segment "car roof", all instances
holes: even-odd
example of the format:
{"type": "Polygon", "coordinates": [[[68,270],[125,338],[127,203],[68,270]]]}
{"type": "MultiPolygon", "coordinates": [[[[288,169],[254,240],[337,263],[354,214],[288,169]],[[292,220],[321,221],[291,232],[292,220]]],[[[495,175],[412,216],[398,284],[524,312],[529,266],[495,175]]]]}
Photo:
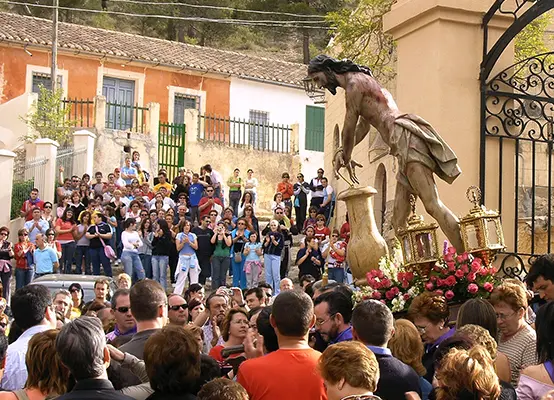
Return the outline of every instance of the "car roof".
{"type": "Polygon", "coordinates": [[[96,280],[105,279],[109,281],[110,283],[113,282],[113,278],[105,276],[82,275],[68,274],[47,274],[49,275],[42,276],[38,278],[33,280],[33,283],[47,282],[56,281],[76,283],[87,283],[89,282],[93,284],[96,280]]]}

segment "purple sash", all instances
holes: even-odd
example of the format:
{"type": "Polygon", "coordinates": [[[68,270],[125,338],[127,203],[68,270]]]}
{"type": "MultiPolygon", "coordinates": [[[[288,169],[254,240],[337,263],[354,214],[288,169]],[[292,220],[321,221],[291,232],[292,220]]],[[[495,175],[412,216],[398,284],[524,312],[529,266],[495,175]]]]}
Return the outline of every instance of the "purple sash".
{"type": "Polygon", "coordinates": [[[552,361],[548,360],[544,363],[544,364],[546,371],[547,371],[552,382],[554,382],[554,367],[552,361]]]}

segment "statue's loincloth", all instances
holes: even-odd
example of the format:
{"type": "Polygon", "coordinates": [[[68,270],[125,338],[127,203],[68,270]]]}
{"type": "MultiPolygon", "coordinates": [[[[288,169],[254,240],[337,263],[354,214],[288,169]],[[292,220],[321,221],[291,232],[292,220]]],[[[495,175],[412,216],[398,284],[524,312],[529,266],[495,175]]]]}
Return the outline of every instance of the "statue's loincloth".
{"type": "Polygon", "coordinates": [[[406,166],[413,161],[424,165],[430,169],[441,179],[449,183],[453,182],[461,172],[457,162],[457,158],[454,152],[427,121],[416,115],[409,114],[405,114],[396,118],[394,130],[391,135],[390,140],[391,154],[397,158],[399,165],[397,180],[411,191],[416,193],[410,183],[406,173],[406,166]]]}

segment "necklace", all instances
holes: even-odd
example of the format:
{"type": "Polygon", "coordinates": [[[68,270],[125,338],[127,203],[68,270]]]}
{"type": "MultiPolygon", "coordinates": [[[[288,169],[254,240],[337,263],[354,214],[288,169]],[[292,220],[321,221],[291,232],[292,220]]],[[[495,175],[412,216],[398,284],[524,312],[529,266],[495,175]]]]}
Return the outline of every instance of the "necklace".
{"type": "Polygon", "coordinates": [[[341,400],[381,400],[379,397],[372,394],[362,394],[360,395],[350,395],[342,398],[341,400]]]}

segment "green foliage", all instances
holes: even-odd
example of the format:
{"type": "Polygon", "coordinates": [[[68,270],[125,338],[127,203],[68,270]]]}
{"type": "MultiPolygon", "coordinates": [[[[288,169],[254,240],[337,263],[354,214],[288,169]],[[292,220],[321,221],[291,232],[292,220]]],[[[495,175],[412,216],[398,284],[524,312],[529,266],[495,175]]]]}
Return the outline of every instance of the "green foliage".
{"type": "Polygon", "coordinates": [[[549,50],[545,43],[545,38],[547,29],[551,21],[551,17],[550,14],[546,13],[536,19],[529,24],[516,36],[515,43],[515,61],[518,62],[542,53],[548,52],[549,50]]]}
{"type": "Polygon", "coordinates": [[[21,207],[28,197],[30,193],[34,186],[34,178],[29,180],[21,181],[17,181],[13,182],[11,204],[10,219],[14,219],[19,217],[21,207]]]}
{"type": "Polygon", "coordinates": [[[38,100],[34,105],[35,110],[22,119],[32,128],[33,133],[23,137],[23,139],[30,142],[40,138],[48,138],[57,141],[61,146],[70,139],[70,124],[69,120],[70,110],[70,106],[65,107],[63,101],[63,91],[60,87],[53,92],[41,85],[38,100]]]}
{"type": "Polygon", "coordinates": [[[372,68],[376,78],[389,79],[395,74],[392,63],[394,59],[394,44],[392,36],[384,33],[382,18],[390,9],[395,0],[361,0],[356,8],[346,8],[337,12],[328,13],[328,19],[336,30],[336,35],[332,44],[338,58],[347,58],[372,68]]]}

